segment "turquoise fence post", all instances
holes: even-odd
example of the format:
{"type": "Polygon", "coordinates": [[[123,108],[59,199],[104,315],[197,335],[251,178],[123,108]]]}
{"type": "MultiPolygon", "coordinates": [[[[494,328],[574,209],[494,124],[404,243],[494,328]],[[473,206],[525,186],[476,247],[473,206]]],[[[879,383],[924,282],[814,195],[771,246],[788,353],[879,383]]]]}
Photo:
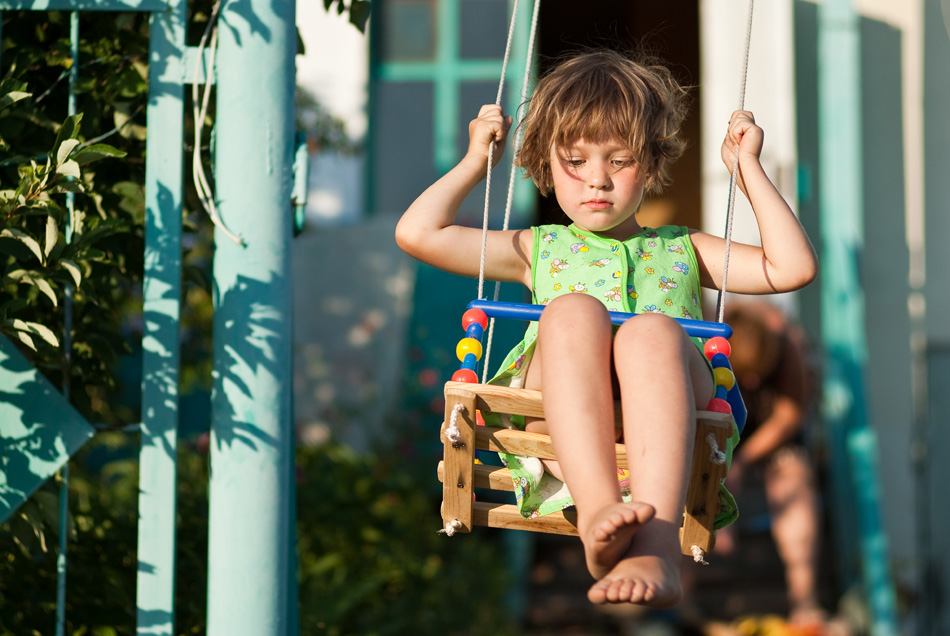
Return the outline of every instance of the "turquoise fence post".
{"type": "Polygon", "coordinates": [[[144,331],[142,340],[143,370],[139,464],[140,472],[136,595],[137,635],[174,635],[174,609],[176,538],[179,360],[179,327],[181,296],[181,232],[184,155],[182,144],[184,136],[184,54],[186,1],[169,0],[167,9],[150,16],[150,51],[146,175],[145,193],[146,199],[143,300],[144,331]]]}
{"type": "Polygon", "coordinates": [[[864,232],[862,150],[861,136],[860,41],[858,18],[850,0],[825,0],[819,7],[819,93],[820,219],[822,246],[822,339],[825,351],[823,415],[829,432],[836,529],[836,547],[846,580],[855,569],[854,559],[858,559],[874,636],[894,636],[898,633],[895,596],[891,576],[886,534],[880,518],[880,490],[877,469],[877,439],[866,409],[864,384],[867,359],[864,298],[859,267],[864,232]]]}
{"type": "Polygon", "coordinates": [[[215,184],[218,213],[229,232],[242,238],[238,243],[220,229],[215,230],[214,285],[214,375],[213,380],[209,527],[208,636],[264,636],[289,634],[296,622],[290,618],[293,578],[288,574],[291,507],[293,449],[291,326],[292,318],[290,245],[293,229],[292,193],[294,148],[295,6],[291,0],[230,0],[222,4],[216,72],[215,184]]]}

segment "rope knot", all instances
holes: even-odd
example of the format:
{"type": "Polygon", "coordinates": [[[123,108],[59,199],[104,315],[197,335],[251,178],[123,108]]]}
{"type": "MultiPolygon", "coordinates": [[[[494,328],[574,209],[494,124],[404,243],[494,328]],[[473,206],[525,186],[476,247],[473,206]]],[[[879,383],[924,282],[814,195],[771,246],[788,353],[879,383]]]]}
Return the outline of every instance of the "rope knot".
{"type": "Polygon", "coordinates": [[[444,433],[446,439],[454,445],[459,444],[461,437],[457,422],[459,414],[465,407],[461,404],[455,404],[450,417],[449,424],[444,433]]]}
{"type": "Polygon", "coordinates": [[[710,460],[717,465],[723,465],[726,461],[726,456],[724,452],[720,450],[715,436],[713,433],[709,433],[706,438],[707,442],[710,447],[710,460]]]}

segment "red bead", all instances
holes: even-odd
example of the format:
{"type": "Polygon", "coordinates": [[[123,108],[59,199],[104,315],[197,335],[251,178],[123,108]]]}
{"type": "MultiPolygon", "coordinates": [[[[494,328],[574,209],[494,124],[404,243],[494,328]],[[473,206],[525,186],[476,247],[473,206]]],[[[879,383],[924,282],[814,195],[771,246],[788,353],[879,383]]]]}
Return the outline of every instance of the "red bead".
{"type": "Polygon", "coordinates": [[[471,323],[476,322],[486,329],[488,325],[488,318],[484,311],[480,309],[470,309],[462,314],[462,327],[465,331],[471,323]]]}
{"type": "Polygon", "coordinates": [[[719,336],[707,340],[704,344],[704,352],[707,358],[711,360],[716,353],[722,353],[728,357],[731,353],[731,348],[727,339],[719,336]]]}
{"type": "Polygon", "coordinates": [[[712,398],[707,406],[706,411],[728,414],[732,414],[732,409],[728,402],[720,398],[712,398]]]}
{"type": "Polygon", "coordinates": [[[478,383],[478,378],[476,373],[470,369],[460,369],[455,371],[451,379],[456,382],[478,383]]]}
{"type": "Polygon", "coordinates": [[[485,422],[483,417],[480,411],[476,411],[476,425],[479,426],[485,426],[485,422]]]}

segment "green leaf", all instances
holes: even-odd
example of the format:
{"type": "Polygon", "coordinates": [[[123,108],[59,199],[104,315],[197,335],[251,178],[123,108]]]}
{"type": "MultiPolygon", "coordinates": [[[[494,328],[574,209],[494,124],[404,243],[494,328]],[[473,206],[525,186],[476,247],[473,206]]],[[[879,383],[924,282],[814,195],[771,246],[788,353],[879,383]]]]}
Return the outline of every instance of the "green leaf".
{"type": "Polygon", "coordinates": [[[81,175],[79,165],[75,160],[69,160],[64,163],[58,165],[55,171],[59,174],[67,177],[80,178],[81,175]]]}
{"type": "Polygon", "coordinates": [[[59,235],[58,226],[54,217],[48,216],[47,218],[45,244],[44,254],[47,259],[57,244],[59,235]]]}
{"type": "Polygon", "coordinates": [[[41,264],[45,264],[45,259],[43,253],[37,240],[24,232],[17,229],[8,228],[0,232],[0,237],[11,237],[18,240],[26,246],[37,258],[41,264]]]}
{"type": "Polygon", "coordinates": [[[38,336],[51,345],[55,347],[59,347],[59,340],[49,328],[39,323],[33,322],[29,322],[18,319],[14,319],[11,321],[6,321],[15,329],[20,332],[23,332],[38,336]]]}
{"type": "Polygon", "coordinates": [[[35,286],[50,299],[54,307],[58,307],[58,298],[50,282],[32,272],[21,270],[16,270],[7,274],[7,278],[22,284],[29,284],[35,286]]]}
{"type": "Polygon", "coordinates": [[[17,338],[25,345],[31,349],[31,350],[36,351],[36,346],[31,337],[25,332],[17,331],[16,334],[17,338]]]}
{"type": "Polygon", "coordinates": [[[0,110],[4,109],[21,100],[31,97],[31,93],[19,91],[12,91],[0,97],[0,110]]]}
{"type": "Polygon", "coordinates": [[[365,33],[366,25],[370,16],[371,10],[371,3],[367,0],[353,0],[350,9],[350,23],[357,27],[361,32],[365,33]]]}
{"type": "Polygon", "coordinates": [[[127,153],[107,144],[92,144],[92,145],[84,147],[79,150],[74,154],[73,159],[81,166],[82,166],[97,160],[110,157],[115,158],[121,158],[125,157],[127,153]]]}
{"type": "Polygon", "coordinates": [[[60,145],[57,151],[56,161],[57,165],[65,163],[70,154],[80,143],[78,139],[66,139],[60,145]]]}
{"type": "Polygon", "coordinates": [[[79,125],[82,118],[82,113],[77,113],[66,118],[60,128],[53,146],[55,148],[59,148],[65,140],[78,138],[79,132],[79,125]]]}
{"type": "Polygon", "coordinates": [[[82,273],[80,268],[74,261],[66,259],[60,259],[60,264],[71,276],[76,287],[79,287],[82,279],[82,273]]]}

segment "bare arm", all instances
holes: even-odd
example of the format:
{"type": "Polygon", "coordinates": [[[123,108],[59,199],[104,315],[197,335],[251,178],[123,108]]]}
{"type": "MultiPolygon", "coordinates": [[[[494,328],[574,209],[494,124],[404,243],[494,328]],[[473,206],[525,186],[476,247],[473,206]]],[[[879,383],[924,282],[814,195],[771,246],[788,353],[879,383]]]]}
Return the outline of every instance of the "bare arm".
{"type": "MultiPolygon", "coordinates": [[[[762,129],[755,124],[752,114],[746,111],[737,111],[733,114],[721,151],[723,159],[731,173],[736,143],[739,149],[738,186],[752,205],[760,234],[761,246],[732,243],[727,284],[730,291],[751,294],[786,292],[803,287],[814,280],[818,271],[818,261],[813,247],[795,215],[764,171],[759,159],[764,137],[762,129]]],[[[725,255],[725,240],[697,231],[692,237],[700,264],[702,285],[721,289],[725,255]]]]}
{"type": "MultiPolygon", "coordinates": [[[[456,216],[464,199],[486,175],[489,147],[493,146],[492,156],[496,163],[501,156],[510,122],[498,106],[486,105],[481,108],[478,117],[469,124],[470,144],[465,156],[456,166],[422,193],[409,207],[398,222],[395,235],[397,244],[406,252],[418,260],[455,274],[478,277],[483,234],[481,229],[456,225],[456,216]]],[[[488,231],[487,236],[485,271],[486,279],[521,282],[530,285],[531,232],[526,230],[512,231],[488,231]]]]}

